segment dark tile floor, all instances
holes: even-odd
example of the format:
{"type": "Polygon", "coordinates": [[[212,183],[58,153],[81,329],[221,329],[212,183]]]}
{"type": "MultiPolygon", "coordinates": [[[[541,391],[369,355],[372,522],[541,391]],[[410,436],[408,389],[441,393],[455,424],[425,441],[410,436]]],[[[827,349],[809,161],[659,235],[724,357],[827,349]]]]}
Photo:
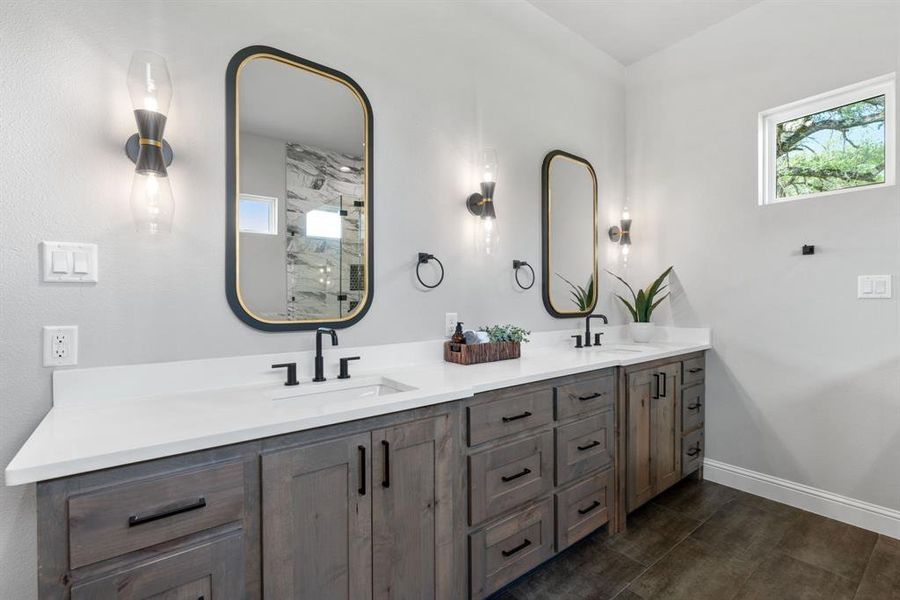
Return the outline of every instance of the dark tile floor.
{"type": "Polygon", "coordinates": [[[604,528],[496,594],[492,600],[538,600],[542,599],[615,600],[782,600],[900,600],[900,541],[710,482],[687,479],[628,516],[628,532],[611,538],[604,528]]]}

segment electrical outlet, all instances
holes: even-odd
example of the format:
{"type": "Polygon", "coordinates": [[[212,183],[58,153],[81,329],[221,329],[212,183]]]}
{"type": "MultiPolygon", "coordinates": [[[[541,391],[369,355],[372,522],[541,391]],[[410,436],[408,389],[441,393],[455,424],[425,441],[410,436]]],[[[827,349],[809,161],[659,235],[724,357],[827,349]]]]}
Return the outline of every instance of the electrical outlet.
{"type": "Polygon", "coordinates": [[[456,325],[458,321],[458,314],[454,312],[452,313],[445,313],[445,336],[452,336],[455,330],[456,325]]]}
{"type": "Polygon", "coordinates": [[[43,363],[44,367],[55,366],[69,366],[77,364],[78,350],[78,326],[44,326],[43,331],[43,363]]]}

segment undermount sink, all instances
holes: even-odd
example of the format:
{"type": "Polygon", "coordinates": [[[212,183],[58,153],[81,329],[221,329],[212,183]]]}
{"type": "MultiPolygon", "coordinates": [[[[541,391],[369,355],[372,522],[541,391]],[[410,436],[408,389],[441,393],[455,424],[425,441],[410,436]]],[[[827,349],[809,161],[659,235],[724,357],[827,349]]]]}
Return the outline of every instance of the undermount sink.
{"type": "Polygon", "coordinates": [[[317,383],[313,382],[303,383],[292,389],[285,389],[273,396],[272,400],[281,401],[311,399],[309,400],[336,402],[380,397],[401,392],[416,390],[416,388],[391,379],[377,376],[370,376],[317,383]]]}

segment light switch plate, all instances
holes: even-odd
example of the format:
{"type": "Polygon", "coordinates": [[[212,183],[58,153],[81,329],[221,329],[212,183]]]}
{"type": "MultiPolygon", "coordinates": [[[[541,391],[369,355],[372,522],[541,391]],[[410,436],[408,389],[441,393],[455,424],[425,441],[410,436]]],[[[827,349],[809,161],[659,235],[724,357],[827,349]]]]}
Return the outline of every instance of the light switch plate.
{"type": "Polygon", "coordinates": [[[98,248],[96,244],[43,241],[41,245],[43,278],[43,282],[60,283],[96,283],[98,279],[98,248]]]}
{"type": "Polygon", "coordinates": [[[858,277],[858,298],[863,299],[888,299],[892,297],[892,275],[864,275],[858,277]]]}

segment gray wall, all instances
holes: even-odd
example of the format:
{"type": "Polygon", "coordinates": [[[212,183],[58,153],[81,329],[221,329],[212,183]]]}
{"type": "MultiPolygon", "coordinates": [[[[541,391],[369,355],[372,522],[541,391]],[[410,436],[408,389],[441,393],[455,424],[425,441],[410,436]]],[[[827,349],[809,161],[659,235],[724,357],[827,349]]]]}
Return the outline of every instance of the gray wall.
{"type": "MultiPolygon", "coordinates": [[[[525,2],[480,3],[454,2],[301,3],[297,2],[7,2],[0,17],[0,165],[0,386],[0,466],[7,463],[50,407],[50,370],[41,366],[41,325],[76,324],[80,327],[80,367],[308,349],[313,345],[311,333],[267,334],[247,328],[229,311],[224,294],[225,177],[224,164],[224,74],[228,60],[240,48],[262,42],[347,72],[365,89],[374,108],[375,298],[366,319],[339,335],[343,345],[436,338],[442,334],[443,312],[458,311],[462,320],[474,323],[513,322],[534,330],[557,329],[561,323],[544,313],[538,286],[523,294],[514,289],[510,264],[513,256],[540,264],[540,165],[545,152],[558,147],[590,159],[599,174],[601,204],[621,198],[624,186],[624,69],[525,2]],[[133,171],[121,148],[135,128],[124,77],[133,49],[155,49],[167,58],[175,87],[167,135],[177,154],[170,171],[177,204],[173,236],[151,240],[135,235],[127,202],[133,171]],[[472,163],[482,145],[499,149],[500,173],[495,199],[504,237],[502,250],[492,261],[476,255],[464,199],[478,187],[472,163]],[[91,286],[45,285],[38,282],[38,243],[43,240],[98,242],[100,249],[100,282],[91,286]],[[448,268],[443,286],[423,294],[414,287],[413,265],[417,251],[435,252],[448,268]]],[[[28,599],[36,596],[34,486],[0,489],[0,598],[28,599]]]]}
{"type": "Polygon", "coordinates": [[[896,70],[900,40],[900,6],[895,2],[810,3],[765,2],[635,65],[628,69],[628,187],[634,221],[632,279],[648,280],[669,264],[676,264],[676,299],[659,317],[682,325],[705,324],[714,326],[714,345],[708,374],[707,435],[709,458],[900,510],[900,327],[897,296],[900,273],[900,201],[897,186],[764,207],[757,206],[757,114],[762,110],[896,70]],[[856,277],[861,274],[893,274],[896,298],[877,301],[856,300],[856,277]],[[804,242],[817,245],[814,257],[799,256],[804,242]]]}
{"type": "Polygon", "coordinates": [[[285,315],[287,311],[286,240],[285,141],[246,133],[241,133],[240,179],[241,193],[278,197],[278,235],[240,233],[240,271],[241,293],[244,301],[258,316],[275,315],[285,315]]]}

